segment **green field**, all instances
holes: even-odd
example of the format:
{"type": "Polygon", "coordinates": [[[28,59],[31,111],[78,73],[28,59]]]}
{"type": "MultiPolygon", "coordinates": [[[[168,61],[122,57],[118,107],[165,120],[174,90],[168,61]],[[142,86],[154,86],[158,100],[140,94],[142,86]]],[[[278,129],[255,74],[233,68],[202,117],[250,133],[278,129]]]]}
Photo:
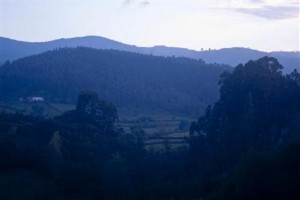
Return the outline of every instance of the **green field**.
{"type": "Polygon", "coordinates": [[[60,104],[56,103],[38,102],[33,102],[33,103],[26,101],[0,101],[0,111],[11,112],[16,113],[14,112],[25,114],[41,115],[47,118],[52,118],[59,115],[67,111],[69,111],[75,108],[75,105],[71,104],[60,104]]]}
{"type": "Polygon", "coordinates": [[[118,125],[126,131],[130,131],[130,127],[140,127],[145,131],[147,135],[152,136],[161,136],[168,135],[180,132],[184,132],[188,131],[190,122],[196,119],[179,113],[174,113],[158,110],[146,110],[122,109],[118,109],[119,121],[118,125]]]}
{"type": "MultiPolygon", "coordinates": [[[[163,137],[188,137],[189,124],[195,119],[191,117],[182,114],[174,113],[158,110],[149,110],[129,109],[119,108],[118,111],[119,120],[117,124],[118,127],[123,129],[126,133],[130,133],[132,129],[137,128],[145,133],[145,145],[147,149],[154,149],[158,150],[166,148],[176,148],[186,146],[184,142],[180,145],[180,140],[173,140],[171,141],[163,139],[149,139],[154,136],[163,137]],[[175,142],[179,142],[178,144],[175,142]]],[[[0,111],[10,112],[14,113],[16,112],[24,114],[32,114],[38,116],[43,116],[47,118],[52,118],[56,116],[60,115],[65,112],[75,109],[75,104],[64,104],[41,102],[35,102],[31,103],[27,101],[0,101],[0,111]]]]}

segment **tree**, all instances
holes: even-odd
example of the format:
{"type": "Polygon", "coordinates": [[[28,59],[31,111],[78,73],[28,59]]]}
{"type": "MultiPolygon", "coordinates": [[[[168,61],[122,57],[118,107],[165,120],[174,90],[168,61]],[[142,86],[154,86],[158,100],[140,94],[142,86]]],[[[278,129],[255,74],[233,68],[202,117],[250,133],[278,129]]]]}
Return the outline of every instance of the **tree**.
{"type": "MultiPolygon", "coordinates": [[[[207,133],[205,154],[209,157],[212,166],[217,166],[217,171],[212,172],[215,174],[220,173],[224,173],[238,162],[246,153],[260,149],[269,149],[286,142],[293,138],[294,141],[297,138],[296,133],[300,133],[299,121],[300,105],[300,98],[299,75],[296,70],[289,75],[282,75],[282,67],[275,58],[265,57],[255,61],[250,61],[243,65],[241,64],[236,67],[232,73],[227,72],[222,75],[220,83],[220,99],[216,102],[212,108],[208,107],[204,116],[200,117],[197,123],[191,126],[191,132],[203,132],[207,133]]],[[[201,145],[194,142],[193,145],[201,145]]]]}
{"type": "Polygon", "coordinates": [[[98,127],[103,127],[106,131],[114,129],[114,125],[117,120],[118,120],[117,111],[115,107],[112,103],[104,102],[106,101],[99,100],[97,93],[90,91],[83,91],[79,94],[77,102],[76,109],[76,110],[66,113],[63,116],[64,119],[82,123],[89,123],[94,125],[98,127]]]}

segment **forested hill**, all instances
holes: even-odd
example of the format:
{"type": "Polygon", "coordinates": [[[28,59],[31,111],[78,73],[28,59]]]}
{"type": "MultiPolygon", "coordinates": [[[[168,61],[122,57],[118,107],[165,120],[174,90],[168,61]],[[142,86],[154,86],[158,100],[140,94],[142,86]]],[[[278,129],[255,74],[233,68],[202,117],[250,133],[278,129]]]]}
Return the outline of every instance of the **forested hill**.
{"type": "Polygon", "coordinates": [[[77,94],[82,90],[89,89],[97,91],[102,98],[111,101],[118,106],[128,106],[152,108],[162,108],[174,110],[183,110],[190,111],[204,106],[215,101],[218,97],[218,81],[221,73],[225,70],[230,70],[231,68],[225,65],[207,64],[201,60],[196,60],[184,58],[165,57],[161,57],[131,53],[114,50],[98,50],[90,48],[81,47],[77,48],[66,48],[50,51],[37,55],[27,57],[11,62],[7,62],[0,67],[0,90],[1,98],[7,98],[16,99],[21,97],[34,96],[44,96],[48,101],[63,102],[74,102],[77,94]]]}
{"type": "Polygon", "coordinates": [[[297,68],[299,72],[300,66],[300,52],[267,52],[259,51],[247,48],[225,48],[217,50],[207,50],[199,51],[182,48],[169,47],[165,46],[143,47],[139,47],[132,45],[125,44],[120,42],[97,36],[87,36],[85,37],[78,37],[65,39],[61,39],[45,42],[27,42],[14,40],[6,38],[0,37],[0,63],[3,63],[7,60],[12,60],[40,53],[57,48],[68,47],[76,47],[81,46],[99,49],[112,49],[126,51],[159,56],[170,56],[185,57],[195,59],[201,59],[208,63],[221,63],[230,65],[234,67],[241,63],[246,63],[249,59],[255,60],[265,56],[269,56],[277,58],[280,63],[285,67],[284,72],[290,72],[297,68]]]}

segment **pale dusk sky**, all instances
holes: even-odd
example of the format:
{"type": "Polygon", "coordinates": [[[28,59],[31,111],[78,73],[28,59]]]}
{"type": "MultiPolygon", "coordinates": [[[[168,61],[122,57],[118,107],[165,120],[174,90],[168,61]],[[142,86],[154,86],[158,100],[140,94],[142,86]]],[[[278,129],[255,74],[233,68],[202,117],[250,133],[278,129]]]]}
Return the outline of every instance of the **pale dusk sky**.
{"type": "Polygon", "coordinates": [[[147,46],[162,45],[187,48],[196,50],[209,48],[216,49],[231,47],[247,47],[267,51],[275,51],[279,50],[292,51],[299,50],[299,0],[96,0],[39,0],[0,0],[0,36],[25,41],[47,41],[55,39],[92,35],[105,37],[125,43],[140,46],[147,46]]]}

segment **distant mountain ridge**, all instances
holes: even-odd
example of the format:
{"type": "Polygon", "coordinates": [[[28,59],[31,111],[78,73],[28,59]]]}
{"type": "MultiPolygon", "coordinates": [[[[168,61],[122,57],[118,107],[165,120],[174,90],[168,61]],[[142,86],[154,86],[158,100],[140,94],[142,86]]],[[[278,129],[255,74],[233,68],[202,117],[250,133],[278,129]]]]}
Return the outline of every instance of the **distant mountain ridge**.
{"type": "Polygon", "coordinates": [[[289,52],[279,51],[270,53],[246,48],[225,48],[217,50],[209,50],[199,51],[181,48],[163,46],[145,47],[139,47],[134,45],[130,45],[102,37],[96,36],[87,36],[83,37],[78,37],[66,39],[61,39],[45,42],[27,42],[14,40],[2,37],[0,37],[0,63],[3,63],[7,60],[13,60],[24,57],[63,47],[80,47],[78,46],[89,47],[99,49],[112,49],[124,51],[155,55],[158,56],[167,56],[184,57],[196,59],[201,59],[208,63],[217,63],[230,65],[234,67],[239,64],[247,62],[249,60],[255,60],[264,56],[271,56],[277,58],[284,67],[286,72],[290,72],[294,69],[300,69],[300,52],[289,52]]]}

